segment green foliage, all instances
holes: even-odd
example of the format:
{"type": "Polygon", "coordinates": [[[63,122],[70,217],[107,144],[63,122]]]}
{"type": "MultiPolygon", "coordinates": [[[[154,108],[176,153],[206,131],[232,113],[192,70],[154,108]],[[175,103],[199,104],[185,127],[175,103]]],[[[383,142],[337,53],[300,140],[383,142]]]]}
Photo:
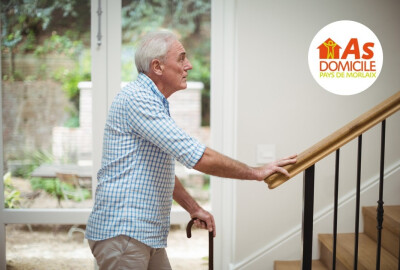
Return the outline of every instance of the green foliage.
{"type": "Polygon", "coordinates": [[[20,195],[20,191],[15,188],[12,183],[12,176],[10,172],[8,172],[3,176],[4,190],[4,194],[5,198],[4,205],[5,208],[19,208],[21,201],[20,195]]]}
{"type": "Polygon", "coordinates": [[[199,81],[203,82],[204,85],[204,89],[208,89],[209,91],[210,85],[210,70],[209,61],[200,56],[196,56],[190,59],[188,60],[190,60],[193,67],[193,69],[189,71],[188,75],[188,79],[190,80],[199,81]]]}
{"type": "Polygon", "coordinates": [[[121,48],[121,80],[124,82],[128,82],[133,80],[138,76],[136,67],[134,63],[134,49],[133,45],[124,46],[124,44],[121,48]]]}
{"type": "Polygon", "coordinates": [[[204,175],[204,183],[202,189],[205,190],[209,190],[210,188],[210,175],[204,175]]]}
{"type": "Polygon", "coordinates": [[[202,93],[202,104],[201,111],[202,117],[201,126],[210,126],[210,64],[209,59],[196,55],[190,60],[192,64],[193,69],[189,71],[188,76],[189,80],[199,81],[203,82],[204,86],[202,93]]]}
{"type": "Polygon", "coordinates": [[[64,127],[72,128],[76,128],[80,126],[80,123],[79,116],[75,115],[70,116],[66,121],[65,120],[64,127]]]}
{"type": "Polygon", "coordinates": [[[74,69],[74,70],[63,69],[61,74],[56,74],[55,73],[54,78],[62,83],[62,88],[67,97],[71,100],[75,97],[79,95],[79,91],[78,84],[80,82],[80,78],[83,77],[80,73],[80,72],[74,69]]]}
{"type": "Polygon", "coordinates": [[[13,73],[12,79],[16,81],[19,81],[23,80],[24,76],[22,72],[19,70],[15,70],[14,75],[13,73]]]}
{"type": "Polygon", "coordinates": [[[31,29],[27,30],[28,34],[27,35],[24,43],[22,44],[21,45],[21,51],[33,51],[35,48],[36,39],[35,32],[31,29]]]}
{"type": "Polygon", "coordinates": [[[75,67],[71,70],[64,68],[60,68],[54,72],[52,76],[55,80],[60,82],[62,85],[62,89],[71,102],[72,100],[73,108],[66,108],[70,116],[63,125],[69,127],[79,127],[79,90],[78,86],[79,82],[84,81],[91,81],[91,62],[90,51],[82,49],[80,53],[80,59],[76,63],[75,67]]]}
{"type": "Polygon", "coordinates": [[[79,40],[72,40],[67,36],[63,36],[56,34],[58,33],[53,32],[50,38],[46,39],[42,45],[38,45],[34,51],[34,54],[38,56],[42,56],[49,53],[53,53],[62,54],[72,58],[77,56],[81,53],[84,48],[83,46],[83,42],[79,40]]]}
{"type": "Polygon", "coordinates": [[[122,17],[123,41],[135,42],[141,34],[142,34],[155,29],[164,28],[173,29],[179,33],[182,37],[184,39],[194,34],[198,34],[201,30],[201,24],[204,18],[210,16],[211,4],[209,0],[160,0],[138,1],[122,1],[122,17]]]}
{"type": "MultiPolygon", "coordinates": [[[[62,199],[64,198],[63,190],[68,192],[67,198],[76,201],[81,201],[79,194],[76,189],[72,186],[66,183],[62,182],[56,178],[46,178],[34,177],[30,179],[31,186],[35,190],[43,190],[49,194],[55,197],[62,199]]],[[[85,189],[81,189],[84,199],[87,199],[91,197],[89,190],[85,189]]]]}
{"type": "MultiPolygon", "coordinates": [[[[64,0],[37,0],[33,1],[23,0],[2,0],[0,3],[1,14],[0,18],[2,27],[1,35],[2,53],[10,55],[10,74],[7,78],[11,80],[19,80],[23,79],[15,75],[15,71],[14,55],[20,53],[34,52],[38,56],[51,52],[65,55],[71,57],[78,55],[82,48],[84,43],[89,44],[90,40],[90,16],[86,16],[90,11],[90,1],[64,0]]],[[[37,76],[40,78],[46,78],[42,76],[37,76]]]]}
{"type": "Polygon", "coordinates": [[[53,155],[46,151],[38,150],[33,152],[25,154],[24,156],[28,164],[17,169],[14,173],[15,176],[25,178],[29,178],[34,170],[42,164],[46,163],[50,163],[54,160],[53,155]]]}
{"type": "Polygon", "coordinates": [[[78,83],[82,81],[89,80],[90,80],[90,73],[84,72],[83,72],[77,68],[76,68],[72,70],[66,69],[62,68],[64,69],[59,69],[53,76],[54,79],[62,83],[62,88],[67,97],[71,100],[72,100],[78,96],[79,96],[79,92],[78,83]]]}
{"type": "Polygon", "coordinates": [[[35,190],[43,190],[52,195],[58,196],[62,196],[62,194],[59,180],[55,178],[47,178],[34,177],[30,178],[31,187],[35,190]]]}
{"type": "Polygon", "coordinates": [[[2,29],[2,45],[8,48],[15,48],[19,43],[23,42],[27,39],[30,46],[20,47],[24,51],[34,48],[30,45],[34,44],[35,37],[31,36],[40,31],[47,30],[53,19],[62,19],[59,17],[70,17],[79,19],[78,13],[84,3],[87,7],[88,5],[87,1],[67,0],[59,0],[55,1],[41,0],[32,1],[10,0],[3,0],[0,2],[2,29]]]}

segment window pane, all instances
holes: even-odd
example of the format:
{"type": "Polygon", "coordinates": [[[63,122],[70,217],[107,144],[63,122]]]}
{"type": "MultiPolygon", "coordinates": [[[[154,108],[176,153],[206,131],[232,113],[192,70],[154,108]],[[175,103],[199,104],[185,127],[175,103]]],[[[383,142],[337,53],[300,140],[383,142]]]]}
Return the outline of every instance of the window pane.
{"type": "MultiPolygon", "coordinates": [[[[169,98],[171,116],[181,128],[204,144],[209,145],[210,138],[209,119],[210,73],[210,36],[211,2],[207,0],[196,1],[182,0],[174,1],[174,5],[168,1],[154,1],[122,0],[122,32],[121,67],[121,81],[126,82],[136,79],[137,73],[134,61],[134,48],[146,32],[167,29],[177,34],[185,48],[193,69],[189,71],[189,80],[187,90],[178,92],[169,98]]],[[[196,200],[204,206],[209,206],[209,177],[194,170],[188,170],[179,163],[176,163],[176,173],[185,187],[196,200]]],[[[173,209],[180,206],[174,205],[173,209]]]]}
{"type": "Polygon", "coordinates": [[[15,208],[86,207],[90,205],[91,190],[91,92],[90,83],[82,83],[91,79],[90,32],[90,1],[54,1],[2,1],[2,74],[3,152],[6,184],[5,189],[6,208],[15,208]]]}

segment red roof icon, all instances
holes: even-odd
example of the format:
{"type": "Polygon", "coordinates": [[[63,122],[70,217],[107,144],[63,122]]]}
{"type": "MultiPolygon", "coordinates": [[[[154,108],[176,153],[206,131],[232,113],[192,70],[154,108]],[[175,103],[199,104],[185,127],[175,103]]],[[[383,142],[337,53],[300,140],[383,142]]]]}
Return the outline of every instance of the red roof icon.
{"type": "Polygon", "coordinates": [[[339,51],[341,48],[339,45],[330,38],[329,38],[318,47],[319,51],[319,58],[322,59],[339,59],[339,51]]]}

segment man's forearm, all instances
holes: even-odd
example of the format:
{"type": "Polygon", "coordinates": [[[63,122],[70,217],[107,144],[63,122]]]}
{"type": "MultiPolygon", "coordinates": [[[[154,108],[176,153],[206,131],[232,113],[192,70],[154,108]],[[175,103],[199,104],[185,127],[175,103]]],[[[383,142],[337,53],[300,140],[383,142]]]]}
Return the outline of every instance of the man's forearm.
{"type": "Polygon", "coordinates": [[[216,176],[222,177],[239,179],[248,180],[260,180],[260,175],[256,168],[250,166],[221,154],[207,147],[202,157],[193,168],[204,173],[216,176]]]}
{"type": "Polygon", "coordinates": [[[185,189],[177,177],[175,175],[175,187],[173,192],[173,196],[174,200],[180,204],[190,215],[190,217],[195,219],[195,223],[197,227],[207,229],[213,232],[214,237],[216,236],[215,223],[213,216],[207,211],[200,207],[197,203],[190,195],[185,189]]]}
{"type": "Polygon", "coordinates": [[[173,199],[192,215],[192,214],[196,212],[200,207],[194,199],[190,196],[181,183],[177,177],[175,175],[175,185],[173,193],[173,199]]]}

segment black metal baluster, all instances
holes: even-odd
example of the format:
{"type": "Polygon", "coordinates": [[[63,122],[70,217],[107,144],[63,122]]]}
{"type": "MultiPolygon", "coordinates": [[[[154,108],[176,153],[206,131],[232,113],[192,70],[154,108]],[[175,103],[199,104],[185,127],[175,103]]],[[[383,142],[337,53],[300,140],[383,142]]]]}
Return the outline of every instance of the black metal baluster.
{"type": "Polygon", "coordinates": [[[314,179],[315,165],[313,165],[306,169],[304,173],[303,198],[303,216],[302,239],[303,244],[302,269],[305,270],[311,270],[312,264],[312,255],[313,233],[313,218],[314,196],[314,179]]]}
{"type": "Polygon", "coordinates": [[[377,210],[377,246],[376,265],[376,269],[378,270],[380,269],[381,249],[381,245],[382,227],[384,211],[383,204],[384,204],[383,199],[383,188],[384,172],[384,168],[385,146],[385,133],[386,121],[384,120],[382,121],[381,134],[381,144],[380,169],[379,192],[379,200],[376,202],[378,203],[377,210]]]}
{"type": "Polygon", "coordinates": [[[340,150],[339,148],[336,152],[335,173],[335,177],[334,198],[334,210],[333,231],[333,246],[332,265],[332,269],[335,270],[336,268],[336,256],[337,236],[337,222],[338,202],[338,196],[339,176],[339,166],[340,150]]]}
{"type": "Polygon", "coordinates": [[[358,138],[358,147],[357,168],[357,178],[356,199],[356,209],[355,230],[355,238],[354,259],[354,269],[356,270],[358,266],[358,252],[359,232],[359,222],[360,202],[360,195],[361,175],[361,163],[362,143],[362,136],[361,134],[358,138]]]}

